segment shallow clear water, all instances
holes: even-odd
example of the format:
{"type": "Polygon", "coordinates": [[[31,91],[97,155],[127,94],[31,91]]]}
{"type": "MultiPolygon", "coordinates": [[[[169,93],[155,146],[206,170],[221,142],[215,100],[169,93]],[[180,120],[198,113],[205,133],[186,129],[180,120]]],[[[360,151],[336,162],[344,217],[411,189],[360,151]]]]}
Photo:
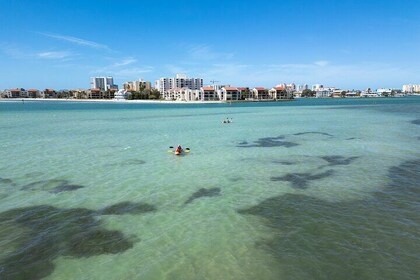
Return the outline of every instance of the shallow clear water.
{"type": "Polygon", "coordinates": [[[13,279],[418,279],[420,256],[420,194],[419,190],[420,174],[420,97],[386,99],[352,99],[326,100],[302,99],[290,102],[222,104],[136,104],[45,102],[0,102],[0,278],[13,279]],[[170,147],[179,144],[191,149],[190,153],[179,156],[172,155],[170,147]],[[225,117],[233,118],[233,123],[221,124],[225,117]]]}

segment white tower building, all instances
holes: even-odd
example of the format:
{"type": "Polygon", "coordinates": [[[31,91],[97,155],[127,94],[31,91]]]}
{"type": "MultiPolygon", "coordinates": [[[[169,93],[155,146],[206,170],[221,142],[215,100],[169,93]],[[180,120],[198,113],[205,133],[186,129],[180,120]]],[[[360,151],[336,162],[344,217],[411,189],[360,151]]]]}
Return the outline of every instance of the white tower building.
{"type": "Polygon", "coordinates": [[[202,86],[203,88],[203,79],[201,78],[189,78],[184,74],[177,74],[176,77],[172,78],[161,78],[155,82],[155,88],[162,92],[168,91],[168,90],[176,88],[188,88],[192,90],[199,90],[202,86]]]}
{"type": "Polygon", "coordinates": [[[91,89],[95,89],[106,90],[119,88],[114,84],[113,79],[113,77],[91,77],[90,87],[91,89]]]}

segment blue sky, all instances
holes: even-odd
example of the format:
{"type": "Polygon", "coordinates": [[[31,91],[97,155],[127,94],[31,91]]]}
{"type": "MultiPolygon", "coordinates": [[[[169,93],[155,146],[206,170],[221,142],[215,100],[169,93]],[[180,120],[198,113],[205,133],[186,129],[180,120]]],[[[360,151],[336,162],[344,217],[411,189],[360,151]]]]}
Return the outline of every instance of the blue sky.
{"type": "Polygon", "coordinates": [[[260,1],[234,0],[161,1],[37,0],[0,0],[0,89],[20,87],[44,89],[89,88],[89,77],[111,75],[119,86],[125,81],[141,78],[152,81],[162,77],[171,77],[178,73],[185,73],[191,77],[201,77],[207,85],[212,80],[236,86],[263,86],[270,87],[280,83],[312,84],[319,83],[340,88],[357,89],[385,87],[399,88],[406,83],[420,83],[420,0],[339,0],[306,0],[260,1]]]}

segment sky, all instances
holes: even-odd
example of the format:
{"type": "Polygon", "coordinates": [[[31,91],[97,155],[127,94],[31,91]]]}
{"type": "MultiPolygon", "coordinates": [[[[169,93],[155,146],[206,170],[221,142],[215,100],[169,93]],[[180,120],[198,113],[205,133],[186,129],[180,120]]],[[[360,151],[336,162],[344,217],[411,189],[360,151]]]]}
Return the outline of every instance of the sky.
{"type": "Polygon", "coordinates": [[[90,77],[101,76],[112,76],[117,85],[142,78],[152,82],[162,77],[172,77],[177,73],[184,73],[193,78],[204,78],[204,84],[216,83],[225,85],[254,87],[258,86],[271,87],[281,83],[316,84],[344,89],[387,88],[401,88],[403,84],[420,84],[420,0],[284,0],[280,1],[252,0],[142,1],[108,0],[0,0],[0,89],[18,88],[55,89],[89,88],[90,77]]]}

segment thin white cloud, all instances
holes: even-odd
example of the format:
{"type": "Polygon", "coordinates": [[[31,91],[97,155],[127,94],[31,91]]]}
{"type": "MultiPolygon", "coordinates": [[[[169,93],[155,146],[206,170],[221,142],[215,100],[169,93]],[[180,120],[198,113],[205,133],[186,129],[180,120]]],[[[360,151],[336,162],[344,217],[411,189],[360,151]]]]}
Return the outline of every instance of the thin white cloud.
{"type": "Polygon", "coordinates": [[[39,32],[41,35],[59,40],[65,41],[76,44],[82,46],[84,46],[96,49],[105,49],[110,50],[110,48],[106,45],[87,40],[71,36],[56,34],[39,32]]]}
{"type": "Polygon", "coordinates": [[[119,61],[113,63],[109,65],[93,70],[92,72],[98,73],[103,72],[110,72],[114,71],[119,70],[123,67],[133,64],[137,62],[137,59],[130,57],[126,58],[124,58],[119,61]]]}
{"type": "Polygon", "coordinates": [[[196,60],[206,60],[225,59],[232,59],[235,55],[232,53],[218,52],[213,50],[212,47],[206,44],[200,44],[202,45],[197,45],[187,46],[187,52],[189,57],[196,60]]]}
{"type": "Polygon", "coordinates": [[[124,58],[107,66],[95,69],[90,72],[91,74],[104,75],[109,75],[115,78],[124,79],[136,79],[140,78],[143,74],[153,72],[155,71],[155,68],[151,66],[147,66],[139,67],[134,65],[138,60],[132,57],[127,57],[129,58],[124,58]],[[127,66],[131,66],[128,69],[127,66]]]}
{"type": "Polygon", "coordinates": [[[315,65],[322,67],[327,66],[329,63],[330,62],[325,60],[322,60],[314,62],[315,65]]]}
{"type": "Polygon", "coordinates": [[[71,53],[66,51],[51,51],[47,52],[41,52],[36,54],[36,55],[38,58],[47,59],[62,59],[71,56],[71,53]]]}
{"type": "Polygon", "coordinates": [[[74,53],[67,51],[46,51],[36,52],[27,48],[28,47],[22,47],[11,45],[3,44],[5,45],[0,45],[0,52],[4,53],[7,56],[16,59],[44,59],[56,60],[71,59],[72,56],[74,56],[74,53]]]}
{"type": "Polygon", "coordinates": [[[137,60],[133,58],[126,58],[125,60],[124,58],[121,62],[117,62],[113,64],[113,67],[117,67],[126,66],[134,63],[138,61],[137,60]]]}

